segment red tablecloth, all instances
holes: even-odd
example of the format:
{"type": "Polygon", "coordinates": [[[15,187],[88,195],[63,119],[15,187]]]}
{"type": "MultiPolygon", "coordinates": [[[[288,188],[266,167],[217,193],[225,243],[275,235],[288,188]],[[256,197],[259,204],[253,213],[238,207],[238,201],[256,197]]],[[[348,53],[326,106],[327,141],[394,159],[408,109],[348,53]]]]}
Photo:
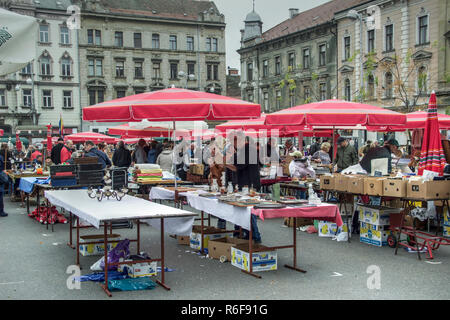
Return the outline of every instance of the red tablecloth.
{"type": "Polygon", "coordinates": [[[282,182],[287,182],[291,181],[291,178],[289,177],[279,177],[275,179],[272,179],[264,178],[259,181],[261,181],[261,185],[269,185],[282,182]]]}
{"type": "Polygon", "coordinates": [[[261,218],[261,220],[267,219],[278,218],[294,217],[299,218],[310,218],[318,220],[323,220],[332,222],[336,223],[338,227],[342,226],[343,222],[340,214],[338,206],[333,204],[323,204],[313,207],[291,207],[279,209],[258,209],[252,208],[251,213],[261,218]]]}

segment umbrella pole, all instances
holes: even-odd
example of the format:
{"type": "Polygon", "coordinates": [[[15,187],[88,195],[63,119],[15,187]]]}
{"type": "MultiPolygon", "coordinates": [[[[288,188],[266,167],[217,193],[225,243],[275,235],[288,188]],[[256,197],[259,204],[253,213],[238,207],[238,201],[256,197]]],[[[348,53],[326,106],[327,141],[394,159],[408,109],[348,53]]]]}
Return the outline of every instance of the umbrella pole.
{"type": "Polygon", "coordinates": [[[333,149],[332,156],[332,163],[334,162],[335,158],[335,152],[337,152],[335,145],[335,127],[333,126],[332,130],[333,134],[332,141],[332,151],[333,149]]]}
{"type": "Polygon", "coordinates": [[[176,125],[174,120],[173,123],[173,132],[174,138],[173,136],[174,144],[173,155],[172,159],[174,170],[175,189],[175,193],[177,189],[177,171],[175,161],[174,163],[175,157],[175,137],[176,125]]]}

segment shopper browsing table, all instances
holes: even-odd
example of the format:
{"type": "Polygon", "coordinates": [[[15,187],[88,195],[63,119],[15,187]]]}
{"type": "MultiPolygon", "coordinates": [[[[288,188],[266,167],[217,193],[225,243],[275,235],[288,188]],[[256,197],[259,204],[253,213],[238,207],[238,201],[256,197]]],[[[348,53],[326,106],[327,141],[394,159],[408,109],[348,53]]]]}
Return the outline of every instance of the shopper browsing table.
{"type": "Polygon", "coordinates": [[[391,139],[385,142],[383,147],[379,147],[371,148],[363,158],[360,162],[361,167],[369,173],[371,172],[371,161],[375,159],[379,159],[386,158],[388,159],[388,173],[392,172],[392,154],[397,155],[395,156],[401,157],[402,153],[399,149],[399,145],[398,141],[394,139],[391,139]]]}
{"type": "Polygon", "coordinates": [[[337,166],[337,171],[338,173],[345,169],[358,163],[358,156],[357,152],[354,147],[349,144],[348,140],[340,136],[337,141],[338,146],[339,146],[337,150],[336,157],[332,163],[337,166]]]}

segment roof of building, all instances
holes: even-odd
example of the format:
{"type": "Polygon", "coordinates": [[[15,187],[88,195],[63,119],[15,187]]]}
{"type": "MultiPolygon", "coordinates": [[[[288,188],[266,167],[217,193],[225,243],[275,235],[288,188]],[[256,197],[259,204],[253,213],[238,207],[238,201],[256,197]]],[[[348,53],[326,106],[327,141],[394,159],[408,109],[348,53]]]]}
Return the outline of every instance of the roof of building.
{"type": "Polygon", "coordinates": [[[313,27],[313,26],[322,24],[332,20],[336,12],[342,11],[353,7],[363,3],[368,2],[368,0],[333,0],[321,5],[300,13],[292,18],[286,20],[263,33],[262,37],[264,41],[269,41],[292,33],[313,27]]]}
{"type": "Polygon", "coordinates": [[[262,20],[260,16],[254,11],[250,12],[246,17],[245,22],[261,22],[262,20]]]}
{"type": "Polygon", "coordinates": [[[209,11],[216,14],[221,15],[213,1],[191,0],[129,0],[125,1],[121,0],[99,0],[101,7],[105,9],[111,13],[122,14],[136,15],[140,16],[153,17],[168,18],[186,20],[192,20],[197,21],[201,17],[201,13],[209,11]]]}

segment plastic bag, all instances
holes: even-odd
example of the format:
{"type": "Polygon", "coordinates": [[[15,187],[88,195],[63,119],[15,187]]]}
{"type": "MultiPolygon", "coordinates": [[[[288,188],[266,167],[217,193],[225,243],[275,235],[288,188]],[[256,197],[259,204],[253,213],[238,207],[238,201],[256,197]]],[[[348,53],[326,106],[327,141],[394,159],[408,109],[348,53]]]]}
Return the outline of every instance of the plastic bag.
{"type": "MultiPolygon", "coordinates": [[[[114,263],[119,262],[120,258],[124,258],[124,259],[128,258],[129,254],[129,245],[130,241],[127,239],[124,240],[118,243],[116,247],[108,253],[108,262],[110,263],[114,263]]],[[[104,257],[100,259],[89,268],[93,271],[100,271],[104,270],[104,257]]],[[[109,265],[107,270],[117,270],[117,266],[115,265],[113,266],[109,265]]]]}
{"type": "Polygon", "coordinates": [[[335,240],[339,242],[344,241],[348,241],[348,232],[341,232],[334,237],[333,238],[332,240],[335,240]]]}
{"type": "Polygon", "coordinates": [[[110,291],[124,291],[145,290],[149,290],[155,288],[156,286],[155,282],[153,282],[150,278],[146,277],[141,277],[143,278],[133,278],[117,280],[108,280],[108,287],[110,291]]]}
{"type": "MultiPolygon", "coordinates": [[[[95,273],[81,276],[81,277],[74,279],[77,281],[84,282],[86,281],[103,282],[105,278],[105,276],[103,272],[99,273],[95,273]]],[[[128,274],[114,271],[110,271],[109,273],[108,271],[108,279],[111,280],[124,279],[128,278],[128,274]]]]}

